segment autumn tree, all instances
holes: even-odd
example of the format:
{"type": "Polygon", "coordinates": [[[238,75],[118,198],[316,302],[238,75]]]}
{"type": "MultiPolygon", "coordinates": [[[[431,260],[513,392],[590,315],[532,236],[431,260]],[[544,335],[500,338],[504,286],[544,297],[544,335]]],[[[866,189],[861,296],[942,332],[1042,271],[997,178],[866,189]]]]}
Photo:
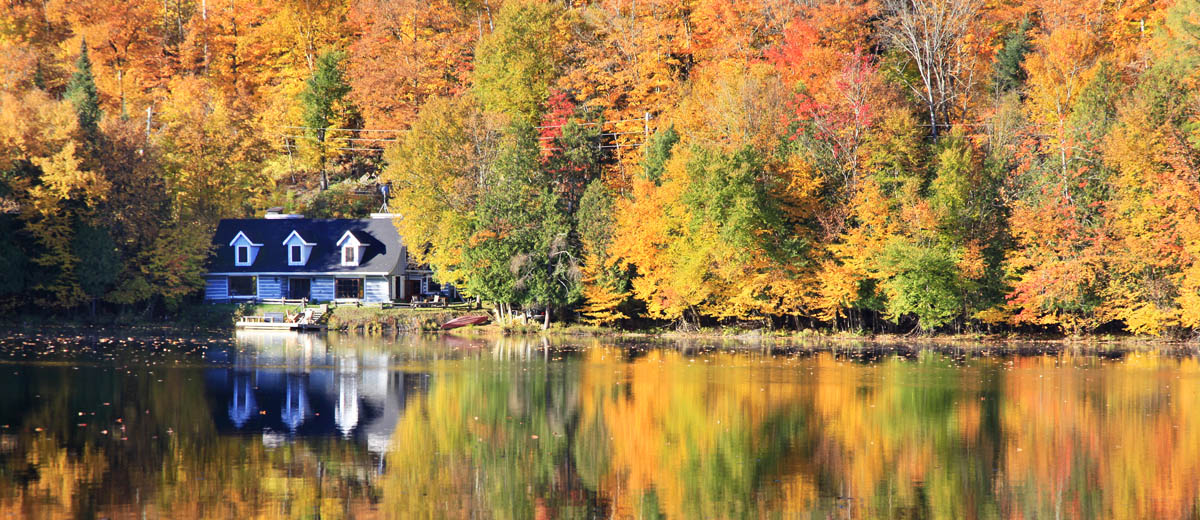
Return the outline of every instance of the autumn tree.
{"type": "Polygon", "coordinates": [[[392,185],[393,196],[388,205],[401,217],[395,223],[410,246],[408,252],[415,261],[431,265],[440,281],[457,285],[466,283],[461,263],[471,230],[471,219],[481,195],[494,175],[493,170],[504,125],[504,118],[482,112],[478,104],[469,93],[455,98],[431,98],[424,104],[411,129],[385,152],[386,167],[380,178],[392,185]]]}
{"type": "Polygon", "coordinates": [[[1177,63],[1165,62],[1143,74],[1135,94],[1121,110],[1120,119],[1110,135],[1106,157],[1115,170],[1111,183],[1112,196],[1105,207],[1107,285],[1101,292],[1102,302],[1097,311],[1102,319],[1121,321],[1131,333],[1159,335],[1181,324],[1181,304],[1189,301],[1185,279],[1198,260],[1190,246],[1200,225],[1200,211],[1195,202],[1200,195],[1200,183],[1193,144],[1185,141],[1183,128],[1194,123],[1181,87],[1181,71],[1177,63]]]}
{"type": "Polygon", "coordinates": [[[144,266],[162,230],[171,218],[172,201],[163,178],[158,150],[154,142],[148,142],[143,122],[109,117],[101,126],[102,134],[96,157],[100,172],[111,186],[107,196],[98,208],[92,225],[102,229],[111,236],[119,255],[120,267],[118,277],[103,297],[105,301],[121,305],[129,305],[145,301],[156,294],[144,266]]]}
{"type": "Polygon", "coordinates": [[[584,303],[580,309],[588,321],[602,325],[612,324],[631,317],[628,311],[630,272],[615,263],[609,249],[614,238],[615,226],[615,195],[600,179],[590,181],[582,197],[579,210],[576,215],[576,227],[581,244],[582,261],[581,280],[584,303]]]}
{"type": "Polygon", "coordinates": [[[32,239],[29,258],[37,270],[32,289],[40,302],[52,307],[69,308],[82,303],[86,297],[80,286],[77,270],[80,260],[71,244],[76,226],[88,220],[109,190],[109,183],[99,174],[82,166],[84,157],[76,140],[78,129],[78,116],[70,103],[53,101],[41,90],[33,90],[18,97],[9,93],[0,94],[0,112],[5,118],[5,133],[0,139],[0,171],[5,171],[7,190],[26,232],[32,239]]]}
{"type": "Polygon", "coordinates": [[[390,129],[408,127],[427,98],[433,96],[451,96],[462,92],[470,76],[471,55],[486,13],[484,7],[469,2],[437,1],[433,2],[415,1],[356,0],[350,7],[349,20],[363,32],[349,48],[347,75],[352,88],[348,96],[362,111],[367,127],[390,129]]]}
{"type": "Polygon", "coordinates": [[[90,47],[99,72],[96,76],[102,101],[116,114],[128,115],[131,102],[143,102],[142,91],[146,88],[161,85],[164,72],[171,69],[165,65],[162,28],[163,4],[138,0],[82,0],[67,2],[50,2],[50,18],[71,24],[75,32],[90,47]]]}
{"type": "Polygon", "coordinates": [[[473,80],[476,95],[485,110],[500,112],[532,122],[536,120],[549,96],[552,83],[559,74],[563,62],[567,57],[564,53],[564,42],[568,36],[567,30],[570,23],[558,3],[535,0],[514,0],[504,2],[495,21],[495,30],[480,40],[475,52],[473,80]]]}

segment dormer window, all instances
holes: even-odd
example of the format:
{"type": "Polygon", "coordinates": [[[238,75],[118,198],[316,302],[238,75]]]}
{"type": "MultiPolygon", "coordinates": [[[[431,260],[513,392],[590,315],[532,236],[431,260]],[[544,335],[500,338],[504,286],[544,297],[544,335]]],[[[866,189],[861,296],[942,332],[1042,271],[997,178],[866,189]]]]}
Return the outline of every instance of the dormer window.
{"type": "Polygon", "coordinates": [[[352,231],[346,231],[338,241],[336,245],[341,248],[341,266],[359,266],[365,245],[352,231]]]}
{"type": "Polygon", "coordinates": [[[243,267],[253,265],[257,256],[258,250],[263,244],[255,243],[243,232],[239,231],[228,245],[234,249],[234,261],[235,266],[243,267]]]}
{"type": "Polygon", "coordinates": [[[301,266],[306,264],[312,251],[312,247],[316,244],[307,241],[296,231],[292,231],[282,243],[287,249],[288,266],[301,266]]]}

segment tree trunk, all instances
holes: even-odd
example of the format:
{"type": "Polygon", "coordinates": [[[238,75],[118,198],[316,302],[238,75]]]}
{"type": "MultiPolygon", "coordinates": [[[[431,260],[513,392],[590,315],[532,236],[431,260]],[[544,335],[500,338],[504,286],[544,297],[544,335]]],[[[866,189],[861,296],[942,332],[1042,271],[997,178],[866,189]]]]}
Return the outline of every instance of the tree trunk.
{"type": "Polygon", "coordinates": [[[544,318],[542,328],[542,330],[548,330],[550,322],[550,314],[552,309],[550,305],[547,303],[544,313],[544,318]]]}
{"type": "Polygon", "coordinates": [[[325,146],[324,142],[319,144],[320,150],[320,166],[321,170],[320,187],[321,191],[327,190],[329,186],[329,182],[327,173],[326,162],[327,162],[325,146]]]}

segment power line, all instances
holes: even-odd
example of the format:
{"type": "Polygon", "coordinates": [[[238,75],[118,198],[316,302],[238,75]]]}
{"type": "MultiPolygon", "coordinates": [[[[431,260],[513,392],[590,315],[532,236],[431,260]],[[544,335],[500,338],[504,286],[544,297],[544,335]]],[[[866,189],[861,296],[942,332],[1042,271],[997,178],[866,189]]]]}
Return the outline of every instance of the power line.
{"type": "MultiPolygon", "coordinates": [[[[367,138],[345,137],[326,137],[325,140],[363,141],[376,142],[395,142],[399,139],[391,138],[367,138]]],[[[284,138],[299,139],[304,139],[316,141],[320,141],[316,137],[310,136],[292,135],[276,134],[284,138]]]]}
{"type": "MultiPolygon", "coordinates": [[[[323,130],[327,132],[383,132],[398,133],[410,131],[412,129],[383,129],[361,128],[326,128],[291,125],[270,125],[269,128],[273,128],[322,131],[323,130]]],[[[643,117],[617,120],[609,120],[594,122],[589,122],[581,123],[569,121],[557,124],[535,126],[534,129],[541,129],[560,128],[569,124],[574,124],[578,126],[600,126],[612,124],[635,122],[647,123],[651,119],[648,112],[643,117]]]]}
{"type": "MultiPolygon", "coordinates": [[[[627,119],[584,123],[573,123],[577,126],[601,126],[607,124],[613,124],[629,122],[643,122],[645,118],[638,118],[634,119],[627,119]]],[[[563,123],[552,125],[542,125],[533,127],[537,129],[560,128],[573,122],[568,121],[563,123]]]]}
{"type": "Polygon", "coordinates": [[[395,133],[406,132],[409,130],[385,129],[351,128],[325,128],[301,126],[280,125],[278,126],[270,126],[273,128],[295,129],[306,130],[323,130],[327,132],[343,131],[352,132],[388,132],[395,133]]]}

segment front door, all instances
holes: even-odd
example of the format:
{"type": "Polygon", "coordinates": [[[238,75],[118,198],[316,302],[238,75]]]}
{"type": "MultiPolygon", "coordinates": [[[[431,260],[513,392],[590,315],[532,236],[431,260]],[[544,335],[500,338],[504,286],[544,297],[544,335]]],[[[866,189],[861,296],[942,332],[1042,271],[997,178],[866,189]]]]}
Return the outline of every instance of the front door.
{"type": "Polygon", "coordinates": [[[290,278],[289,280],[288,291],[289,299],[310,299],[311,285],[311,279],[307,278],[290,278]]]}
{"type": "Polygon", "coordinates": [[[410,302],[414,296],[420,296],[420,280],[405,280],[405,296],[410,302]]]}

